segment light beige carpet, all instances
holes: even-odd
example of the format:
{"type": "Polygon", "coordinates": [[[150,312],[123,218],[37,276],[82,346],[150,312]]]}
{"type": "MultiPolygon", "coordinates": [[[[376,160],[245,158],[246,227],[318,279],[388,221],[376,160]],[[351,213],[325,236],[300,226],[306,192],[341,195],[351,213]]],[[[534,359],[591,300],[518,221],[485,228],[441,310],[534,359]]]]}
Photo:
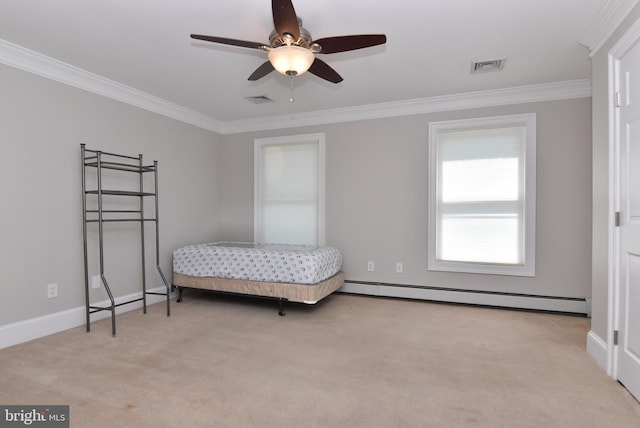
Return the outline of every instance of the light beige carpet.
{"type": "Polygon", "coordinates": [[[589,319],[577,317],[334,294],[315,307],[289,304],[286,317],[278,317],[275,302],[185,291],[184,303],[172,304],[172,316],[167,318],[162,304],[151,306],[146,316],[139,310],[117,316],[118,337],[110,337],[110,320],[95,321],[89,334],[81,327],[0,351],[0,404],[69,404],[71,427],[535,427],[640,427],[640,406],[623,387],[609,378],[584,351],[589,319]]]}

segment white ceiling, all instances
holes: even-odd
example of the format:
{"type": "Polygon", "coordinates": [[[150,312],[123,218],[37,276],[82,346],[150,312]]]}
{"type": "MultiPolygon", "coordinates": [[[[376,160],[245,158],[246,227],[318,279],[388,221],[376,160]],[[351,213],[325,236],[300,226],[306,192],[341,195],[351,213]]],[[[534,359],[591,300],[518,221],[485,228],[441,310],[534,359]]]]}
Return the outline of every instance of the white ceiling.
{"type": "Polygon", "coordinates": [[[368,0],[293,0],[296,11],[313,38],[353,34],[385,33],[388,41],[386,45],[320,57],[343,76],[344,82],[335,85],[308,73],[293,79],[295,102],[291,103],[290,79],[275,72],[254,83],[246,79],[266,58],[266,52],[197,41],[190,38],[191,32],[267,43],[273,27],[270,2],[266,0],[173,0],[1,0],[0,5],[0,39],[117,82],[221,122],[236,121],[428,98],[445,95],[590,78],[589,49],[580,43],[615,0],[397,0],[387,3],[368,0]],[[470,69],[472,61],[508,58],[503,71],[471,75],[470,69]],[[244,98],[263,95],[273,99],[274,103],[254,104],[244,98]]]}

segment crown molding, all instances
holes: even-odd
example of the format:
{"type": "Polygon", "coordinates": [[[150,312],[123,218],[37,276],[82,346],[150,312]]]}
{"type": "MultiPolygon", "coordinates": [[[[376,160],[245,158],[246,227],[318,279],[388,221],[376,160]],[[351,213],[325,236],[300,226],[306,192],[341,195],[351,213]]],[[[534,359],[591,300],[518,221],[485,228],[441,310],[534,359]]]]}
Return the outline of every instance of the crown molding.
{"type": "Polygon", "coordinates": [[[264,117],[253,119],[222,122],[221,134],[232,134],[236,133],[290,128],[304,126],[337,123],[439,112],[525,103],[578,98],[591,97],[591,85],[588,79],[575,80],[480,91],[425,98],[326,110],[288,115],[264,117]]]}
{"type": "Polygon", "coordinates": [[[100,95],[165,116],[208,130],[219,132],[220,122],[207,116],[122,84],[31,50],[4,40],[0,38],[0,63],[90,92],[100,95]]]}
{"type": "Polygon", "coordinates": [[[640,0],[608,0],[601,9],[598,16],[580,42],[590,50],[590,56],[593,57],[638,3],[640,0]]]}
{"type": "Polygon", "coordinates": [[[220,134],[228,134],[290,128],[304,126],[337,123],[456,110],[533,102],[589,97],[591,96],[591,86],[589,80],[585,79],[471,92],[441,96],[302,113],[231,121],[221,121],[111,80],[28,49],[0,39],[0,63],[134,106],[220,134]]]}

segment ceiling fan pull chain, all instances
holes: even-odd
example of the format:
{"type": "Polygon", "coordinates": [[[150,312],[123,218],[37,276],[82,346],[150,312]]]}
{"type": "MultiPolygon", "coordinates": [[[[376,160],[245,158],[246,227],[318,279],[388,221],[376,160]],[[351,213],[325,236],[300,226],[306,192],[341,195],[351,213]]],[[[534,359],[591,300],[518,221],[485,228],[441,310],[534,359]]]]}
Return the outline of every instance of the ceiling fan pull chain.
{"type": "Polygon", "coordinates": [[[292,74],[290,77],[290,97],[289,102],[291,103],[295,102],[294,95],[294,77],[292,74]]]}

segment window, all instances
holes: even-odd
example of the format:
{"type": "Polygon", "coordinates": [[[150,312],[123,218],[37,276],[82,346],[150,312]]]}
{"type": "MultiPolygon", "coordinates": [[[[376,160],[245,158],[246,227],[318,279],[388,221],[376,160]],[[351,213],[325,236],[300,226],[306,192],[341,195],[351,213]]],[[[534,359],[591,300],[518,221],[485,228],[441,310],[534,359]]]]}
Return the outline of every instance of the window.
{"type": "Polygon", "coordinates": [[[324,245],[324,198],[325,148],[324,133],[286,137],[256,139],[254,146],[254,238],[255,242],[317,245],[324,245]]]}
{"type": "Polygon", "coordinates": [[[436,122],[429,124],[429,270],[528,276],[535,276],[535,114],[526,114],[477,119],[436,122]]]}

